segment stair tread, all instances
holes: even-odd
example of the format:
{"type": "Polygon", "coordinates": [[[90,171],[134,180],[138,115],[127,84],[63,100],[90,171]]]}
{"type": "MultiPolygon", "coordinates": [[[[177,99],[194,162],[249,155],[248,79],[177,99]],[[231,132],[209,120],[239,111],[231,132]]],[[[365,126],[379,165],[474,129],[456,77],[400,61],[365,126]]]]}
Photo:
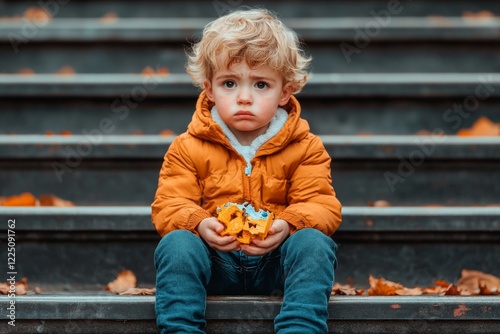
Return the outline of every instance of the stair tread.
{"type": "MultiPolygon", "coordinates": [[[[500,136],[480,137],[463,137],[451,135],[431,135],[427,136],[409,135],[372,135],[368,136],[352,135],[320,135],[324,145],[333,160],[350,159],[397,159],[401,157],[412,157],[420,162],[422,158],[427,161],[441,159],[447,159],[451,162],[455,159],[500,159],[500,136]]],[[[0,154],[6,158],[28,159],[41,158],[49,159],[58,158],[66,158],[70,155],[78,154],[81,158],[105,159],[114,158],[143,159],[161,159],[176,136],[146,135],[102,135],[101,131],[97,137],[95,134],[63,136],[57,135],[52,136],[42,135],[0,135],[0,154]]]]}
{"type": "MultiPolygon", "coordinates": [[[[430,313],[434,319],[463,320],[498,320],[500,316],[500,308],[494,307],[500,300],[500,296],[429,296],[332,296],[330,300],[329,313],[329,318],[342,320],[371,319],[377,320],[388,319],[392,320],[401,319],[428,319],[430,313]],[[458,309],[465,310],[458,317],[454,311],[458,309]]],[[[16,305],[19,309],[16,315],[16,319],[121,319],[125,320],[140,319],[154,319],[154,296],[123,296],[100,292],[61,292],[34,295],[16,296],[16,305]]],[[[272,311],[262,315],[267,319],[273,319],[276,315],[282,301],[279,297],[256,296],[214,296],[207,299],[207,319],[239,319],[244,314],[264,305],[272,305],[272,311]]],[[[0,302],[7,303],[9,299],[7,296],[0,296],[0,302]]]]}
{"type": "MultiPolygon", "coordinates": [[[[324,17],[283,19],[284,23],[296,31],[304,40],[325,41],[344,40],[351,41],[356,34],[358,27],[364,27],[367,23],[376,24],[380,29],[376,35],[370,30],[370,40],[398,40],[402,41],[421,40],[498,40],[500,36],[497,32],[500,25],[500,18],[490,18],[486,20],[451,17],[442,18],[430,17],[392,17],[388,23],[381,24],[372,16],[365,17],[324,17]]],[[[99,18],[55,18],[45,24],[31,24],[38,32],[30,37],[30,41],[47,41],[90,42],[102,40],[151,42],[153,41],[184,42],[202,31],[205,25],[214,18],[149,18],[120,18],[116,20],[103,20],[99,18]]],[[[9,41],[14,36],[23,36],[23,32],[26,27],[27,21],[0,21],[0,41],[9,41]]]]}
{"type": "MultiPolygon", "coordinates": [[[[349,97],[409,97],[420,98],[468,96],[478,88],[485,84],[492,86],[500,84],[500,73],[313,73],[312,77],[299,96],[304,97],[344,98],[349,97]]],[[[130,92],[132,97],[140,95],[140,99],[155,97],[189,97],[196,98],[199,92],[187,74],[171,74],[163,76],[146,76],[139,74],[109,74],[78,74],[69,76],[50,74],[22,75],[4,74],[0,75],[0,97],[70,97],[117,97],[126,92],[130,92]]],[[[500,97],[500,90],[492,90],[489,97],[500,97]]]]}
{"type": "MultiPolygon", "coordinates": [[[[435,232],[442,231],[451,232],[496,232],[500,231],[500,207],[489,206],[425,207],[367,207],[345,206],[343,210],[343,219],[346,223],[340,225],[339,232],[435,232]]],[[[83,231],[105,232],[118,231],[152,232],[156,233],[151,222],[151,208],[147,206],[93,206],[61,207],[0,207],[0,216],[5,220],[14,217],[20,222],[16,227],[16,232],[28,231],[32,232],[43,231],[73,232],[77,234],[83,231]]],[[[489,236],[495,238],[495,233],[489,236]]]]}

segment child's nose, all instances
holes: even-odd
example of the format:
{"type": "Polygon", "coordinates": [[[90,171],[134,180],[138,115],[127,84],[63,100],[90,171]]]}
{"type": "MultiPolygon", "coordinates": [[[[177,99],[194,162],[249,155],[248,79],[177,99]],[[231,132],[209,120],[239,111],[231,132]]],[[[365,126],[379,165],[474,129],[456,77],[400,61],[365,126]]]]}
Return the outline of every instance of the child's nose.
{"type": "Polygon", "coordinates": [[[252,99],[250,89],[243,87],[238,91],[237,102],[240,104],[248,104],[252,102],[252,99]]]}

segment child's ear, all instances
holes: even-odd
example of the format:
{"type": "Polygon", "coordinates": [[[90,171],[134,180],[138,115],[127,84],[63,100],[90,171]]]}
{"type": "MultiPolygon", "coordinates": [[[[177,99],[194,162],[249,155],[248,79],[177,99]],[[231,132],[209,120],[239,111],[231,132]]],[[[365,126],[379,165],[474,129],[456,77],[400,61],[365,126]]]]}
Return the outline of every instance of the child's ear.
{"type": "Polygon", "coordinates": [[[212,90],[212,86],[210,80],[206,79],[205,79],[203,83],[204,88],[207,98],[212,102],[214,102],[213,94],[212,90]]]}
{"type": "Polygon", "coordinates": [[[279,104],[281,106],[285,106],[288,102],[292,94],[292,87],[291,83],[287,83],[283,88],[280,99],[279,104]]]}

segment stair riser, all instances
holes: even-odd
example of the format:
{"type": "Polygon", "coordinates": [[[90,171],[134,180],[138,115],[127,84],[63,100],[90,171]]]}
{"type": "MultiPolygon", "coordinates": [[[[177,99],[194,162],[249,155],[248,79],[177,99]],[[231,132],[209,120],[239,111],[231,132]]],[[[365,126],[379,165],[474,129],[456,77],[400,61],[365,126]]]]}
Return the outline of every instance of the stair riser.
{"type": "MultiPolygon", "coordinates": [[[[493,233],[453,232],[434,233],[409,233],[371,232],[355,234],[344,233],[340,231],[333,237],[339,246],[336,280],[342,283],[351,282],[359,288],[367,288],[369,275],[380,276],[399,282],[407,286],[417,286],[426,287],[432,285],[435,279],[442,279],[456,283],[462,269],[474,269],[498,275],[500,266],[500,236],[493,233]]],[[[65,233],[61,232],[38,232],[18,231],[16,238],[17,277],[27,277],[31,287],[38,286],[49,289],[55,286],[74,290],[82,287],[99,288],[115,278],[119,270],[130,269],[136,274],[139,286],[153,286],[155,281],[154,256],[155,247],[160,238],[155,232],[92,233],[86,232],[65,233]]],[[[1,258],[6,258],[6,249],[0,251],[1,258]]],[[[18,225],[22,225],[22,220],[16,220],[18,225]]],[[[143,224],[151,224],[148,220],[143,224]]]]}
{"type": "MultiPolygon", "coordinates": [[[[89,99],[55,99],[5,100],[0,102],[0,134],[44,134],[47,130],[57,134],[63,131],[69,131],[76,135],[99,130],[103,119],[110,119],[111,127],[104,134],[116,135],[123,134],[158,134],[167,128],[177,134],[184,132],[191,119],[196,103],[196,95],[191,98],[183,99],[176,98],[166,99],[147,98],[139,102],[131,100],[130,106],[118,99],[93,100],[89,99]]],[[[447,134],[456,134],[460,128],[468,128],[481,116],[487,117],[494,122],[500,123],[500,100],[492,98],[482,101],[475,107],[464,106],[464,98],[456,98],[431,100],[397,99],[389,100],[365,98],[351,99],[313,99],[298,94],[302,109],[302,117],[307,120],[313,132],[319,135],[353,135],[361,133],[386,134],[416,134],[419,130],[441,131],[447,134]],[[462,106],[461,113],[453,112],[453,105],[462,106]]]]}
{"type": "MultiPolygon", "coordinates": [[[[382,199],[389,201],[393,205],[485,205],[498,204],[498,197],[500,181],[500,161],[463,161],[436,162],[430,159],[414,160],[414,165],[409,158],[392,161],[339,161],[334,159],[332,164],[333,176],[333,184],[339,198],[344,205],[358,205],[365,206],[374,201],[382,199]]],[[[114,160],[94,161],[78,160],[73,157],[67,161],[63,160],[19,161],[2,162],[0,166],[0,180],[2,195],[7,196],[27,192],[31,192],[38,196],[42,194],[54,194],[65,199],[73,201],[77,205],[150,205],[156,191],[158,177],[162,159],[141,161],[114,160]],[[54,161],[61,164],[54,166],[54,161]]]]}
{"type": "MultiPolygon", "coordinates": [[[[393,43],[382,43],[372,42],[358,52],[346,55],[341,47],[341,41],[330,40],[327,44],[319,44],[312,41],[307,43],[307,50],[313,58],[311,70],[315,73],[412,73],[416,72],[433,73],[447,72],[474,73],[489,73],[500,72],[500,48],[497,43],[483,43],[457,42],[453,43],[439,42],[413,41],[393,43]]],[[[116,42],[73,44],[28,43],[19,46],[19,53],[7,44],[0,44],[0,73],[15,73],[21,69],[30,68],[37,73],[53,73],[65,66],[70,66],[78,73],[140,73],[146,67],[167,67],[171,73],[185,73],[186,56],[183,49],[189,45],[182,45],[183,40],[173,45],[151,41],[138,47],[137,43],[120,43],[116,42]]],[[[353,30],[352,38],[345,42],[355,47],[355,33],[353,30]]]]}

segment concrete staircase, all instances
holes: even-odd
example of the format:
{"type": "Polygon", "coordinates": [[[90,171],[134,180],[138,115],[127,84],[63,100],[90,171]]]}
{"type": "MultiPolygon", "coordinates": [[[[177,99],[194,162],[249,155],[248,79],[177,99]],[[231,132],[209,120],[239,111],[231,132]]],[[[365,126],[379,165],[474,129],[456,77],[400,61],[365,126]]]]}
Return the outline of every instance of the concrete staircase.
{"type": "MultiPolygon", "coordinates": [[[[10,333],[156,333],[153,296],[117,296],[101,290],[121,269],[130,269],[137,275],[139,287],[153,287],[155,278],[152,255],[159,238],[151,224],[149,205],[153,199],[162,158],[174,136],[159,136],[164,129],[181,134],[190,120],[198,92],[184,72],[184,48],[197,37],[206,23],[236,5],[261,5],[277,11],[287,24],[299,32],[313,57],[313,79],[298,96],[313,132],[320,134],[332,159],[333,184],[344,207],[344,222],[334,237],[340,248],[336,281],[366,289],[370,273],[410,286],[429,286],[436,278],[455,282],[464,268],[500,275],[500,137],[455,137],[457,130],[470,127],[481,115],[500,123],[500,19],[463,19],[464,12],[486,10],[500,15],[500,3],[492,1],[311,1],[305,2],[207,1],[57,1],[0,1],[0,17],[21,14],[29,7],[43,5],[53,18],[49,21],[0,20],[0,197],[29,191],[37,196],[48,193],[76,202],[77,207],[0,207],[2,254],[7,275],[7,221],[16,219],[16,278],[27,277],[30,288],[40,287],[42,293],[16,297],[16,327],[1,322],[0,331],[10,333]],[[140,75],[147,65],[154,69],[169,68],[169,75],[140,75]],[[64,66],[71,66],[75,75],[53,74],[64,66]],[[37,75],[15,75],[24,68],[31,68],[37,75]],[[389,201],[391,207],[372,207],[377,200],[389,201]],[[71,136],[57,134],[70,130],[71,136]]],[[[500,333],[500,296],[427,296],[401,297],[333,296],[330,303],[329,333],[500,333]]],[[[207,305],[208,333],[273,333],[272,320],[279,310],[280,299],[261,296],[212,297],[207,305]]],[[[0,295],[1,317],[7,320],[10,297],[0,295]]]]}

